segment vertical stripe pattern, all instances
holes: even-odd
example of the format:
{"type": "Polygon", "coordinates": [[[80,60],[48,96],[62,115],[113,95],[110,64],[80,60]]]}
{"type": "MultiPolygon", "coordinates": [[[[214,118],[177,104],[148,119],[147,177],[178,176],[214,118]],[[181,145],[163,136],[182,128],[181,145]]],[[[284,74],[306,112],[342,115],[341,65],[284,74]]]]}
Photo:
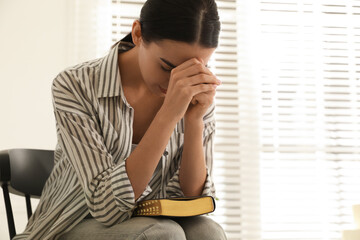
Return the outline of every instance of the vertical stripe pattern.
{"type": "MultiPolygon", "coordinates": [[[[135,206],[135,196],[125,168],[125,162],[132,150],[132,130],[134,111],[125,98],[121,84],[120,74],[118,66],[118,54],[131,49],[134,45],[130,42],[120,41],[105,57],[82,63],[66,69],[55,78],[52,85],[52,91],[54,112],[58,142],[54,154],[54,168],[45,185],[38,206],[28,223],[23,233],[17,235],[14,239],[57,239],[76,225],[89,213],[98,221],[107,226],[111,226],[123,222],[130,218],[135,206]]],[[[148,199],[184,196],[179,184],[179,168],[181,159],[184,136],[184,122],[182,118],[177,124],[155,171],[145,190],[137,201],[148,199]]],[[[215,196],[215,188],[211,178],[213,157],[213,143],[215,131],[214,103],[204,117],[203,143],[207,167],[207,177],[204,189],[202,194],[215,196]]]]}

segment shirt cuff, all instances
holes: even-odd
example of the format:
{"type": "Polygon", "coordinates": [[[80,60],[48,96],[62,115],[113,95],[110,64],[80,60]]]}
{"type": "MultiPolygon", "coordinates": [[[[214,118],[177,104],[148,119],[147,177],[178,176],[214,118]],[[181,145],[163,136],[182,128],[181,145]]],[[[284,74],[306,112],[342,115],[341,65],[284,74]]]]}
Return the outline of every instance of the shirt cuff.
{"type": "MultiPolygon", "coordinates": [[[[126,167],[125,162],[126,164],[126,159],[124,162],[117,166],[116,167],[112,173],[111,180],[111,184],[113,193],[115,197],[117,205],[121,211],[126,212],[132,210],[135,206],[135,196],[131,183],[127,174],[126,167]]],[[[143,199],[152,192],[151,186],[147,185],[146,188],[139,198],[136,201],[137,202],[141,201],[143,199]]]]}
{"type": "Polygon", "coordinates": [[[206,167],[207,174],[206,179],[203,190],[201,196],[211,196],[215,198],[216,198],[216,194],[214,182],[213,182],[209,172],[209,169],[206,167]]]}

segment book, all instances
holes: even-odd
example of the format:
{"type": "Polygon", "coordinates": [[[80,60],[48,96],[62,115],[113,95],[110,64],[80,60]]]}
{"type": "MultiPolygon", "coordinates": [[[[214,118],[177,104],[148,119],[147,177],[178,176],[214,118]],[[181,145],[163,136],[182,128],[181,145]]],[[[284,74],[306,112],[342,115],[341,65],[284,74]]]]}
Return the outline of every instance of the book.
{"type": "Polygon", "coordinates": [[[165,199],[153,199],[140,201],[136,205],[132,216],[158,216],[181,217],[187,217],[200,215],[213,212],[216,207],[214,198],[210,196],[201,196],[199,197],[171,198],[165,199]]]}

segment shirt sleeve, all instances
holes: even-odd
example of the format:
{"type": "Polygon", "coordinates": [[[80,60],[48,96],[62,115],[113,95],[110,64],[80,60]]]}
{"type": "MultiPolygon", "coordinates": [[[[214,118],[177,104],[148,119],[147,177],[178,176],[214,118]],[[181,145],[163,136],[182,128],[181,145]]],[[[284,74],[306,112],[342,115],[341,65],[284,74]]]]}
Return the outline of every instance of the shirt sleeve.
{"type": "MultiPolygon", "coordinates": [[[[201,196],[211,196],[216,198],[216,191],[212,176],[214,148],[215,127],[215,123],[214,114],[215,104],[213,103],[210,107],[207,114],[205,114],[204,119],[203,143],[203,147],[206,164],[206,168],[207,174],[203,190],[201,196]]],[[[180,164],[181,161],[177,161],[179,162],[177,171],[174,174],[167,185],[166,188],[167,197],[185,197],[185,196],[181,189],[179,180],[180,164]]],[[[177,156],[181,158],[182,146],[181,150],[177,156]]]]}
{"type": "MultiPolygon", "coordinates": [[[[54,79],[52,87],[53,104],[59,145],[64,151],[66,158],[74,169],[84,192],[86,203],[91,214],[94,218],[105,225],[109,226],[126,220],[130,217],[135,206],[135,197],[133,189],[127,174],[125,163],[126,159],[116,161],[121,164],[115,164],[112,156],[107,148],[105,143],[97,114],[94,111],[94,98],[90,94],[86,94],[90,88],[82,83],[75,75],[68,71],[64,71],[54,79]]],[[[152,190],[148,185],[137,201],[139,201],[149,194],[152,190]]]]}

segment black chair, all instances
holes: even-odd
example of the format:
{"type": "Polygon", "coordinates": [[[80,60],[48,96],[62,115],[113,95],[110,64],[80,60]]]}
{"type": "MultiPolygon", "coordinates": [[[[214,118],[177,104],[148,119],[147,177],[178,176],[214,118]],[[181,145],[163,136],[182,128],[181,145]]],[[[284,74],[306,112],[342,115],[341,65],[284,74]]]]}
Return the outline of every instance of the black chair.
{"type": "Polygon", "coordinates": [[[15,226],[9,193],[11,193],[22,196],[25,196],[28,220],[32,214],[30,197],[39,198],[41,194],[44,185],[54,165],[54,151],[50,150],[30,149],[10,149],[6,150],[0,151],[0,184],[3,189],[4,199],[6,210],[10,239],[12,239],[16,234],[15,226]]]}

